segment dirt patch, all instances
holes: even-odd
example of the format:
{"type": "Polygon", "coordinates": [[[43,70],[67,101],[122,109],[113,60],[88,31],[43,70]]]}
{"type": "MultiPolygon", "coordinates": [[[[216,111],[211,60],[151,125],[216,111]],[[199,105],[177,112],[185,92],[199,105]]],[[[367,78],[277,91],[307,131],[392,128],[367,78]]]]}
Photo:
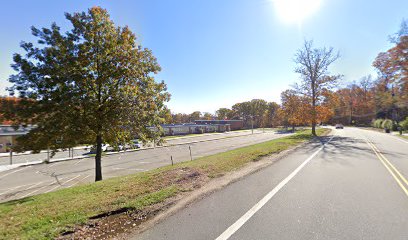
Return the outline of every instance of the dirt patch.
{"type": "Polygon", "coordinates": [[[64,233],[56,239],[64,240],[69,239],[125,239],[128,233],[132,231],[145,221],[150,219],[155,216],[160,212],[167,209],[172,206],[186,194],[182,192],[189,192],[199,188],[209,180],[209,179],[206,175],[195,169],[191,168],[181,168],[168,171],[164,174],[157,176],[163,184],[168,186],[173,185],[177,186],[181,193],[164,201],[145,208],[141,210],[123,208],[110,212],[90,217],[89,221],[85,225],[77,226],[75,228],[64,233]]]}

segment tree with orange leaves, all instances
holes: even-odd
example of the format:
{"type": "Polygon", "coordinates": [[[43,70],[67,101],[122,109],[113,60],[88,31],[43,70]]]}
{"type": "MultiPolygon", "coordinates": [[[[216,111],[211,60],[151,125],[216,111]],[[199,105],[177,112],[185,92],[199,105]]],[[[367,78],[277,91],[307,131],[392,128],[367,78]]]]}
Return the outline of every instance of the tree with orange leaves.
{"type": "Polygon", "coordinates": [[[333,48],[313,48],[313,41],[305,41],[303,47],[296,52],[295,59],[296,67],[295,72],[300,74],[302,80],[300,84],[296,86],[297,91],[304,96],[306,100],[308,100],[311,107],[310,115],[310,119],[312,127],[312,134],[316,135],[315,127],[318,122],[318,116],[317,107],[322,105],[321,104],[324,99],[324,92],[331,89],[341,77],[340,75],[329,75],[328,67],[339,58],[339,53],[334,52],[333,48]]]}
{"type": "Polygon", "coordinates": [[[379,78],[377,85],[376,98],[376,103],[381,112],[379,117],[384,117],[396,120],[401,120],[408,115],[408,21],[403,19],[399,32],[394,35],[390,41],[396,45],[387,51],[379,53],[372,65],[378,70],[379,78]]]}
{"type": "Polygon", "coordinates": [[[281,93],[281,100],[282,104],[279,110],[279,114],[282,118],[284,125],[288,126],[288,125],[292,126],[293,131],[296,126],[305,125],[309,124],[311,121],[311,105],[306,97],[297,95],[296,90],[287,90],[281,93]]]}

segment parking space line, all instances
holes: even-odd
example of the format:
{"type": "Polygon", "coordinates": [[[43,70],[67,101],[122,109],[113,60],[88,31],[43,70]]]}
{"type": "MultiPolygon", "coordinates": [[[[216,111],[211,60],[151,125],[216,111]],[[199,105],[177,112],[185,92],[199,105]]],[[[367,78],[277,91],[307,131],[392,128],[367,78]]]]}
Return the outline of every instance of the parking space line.
{"type": "Polygon", "coordinates": [[[112,168],[115,170],[126,170],[141,171],[145,171],[145,169],[133,168],[112,168]]]}
{"type": "Polygon", "coordinates": [[[50,192],[60,187],[69,182],[70,182],[75,179],[81,176],[82,175],[77,175],[77,176],[70,179],[65,182],[58,185],[53,188],[50,189],[50,190],[43,192],[46,193],[50,192]]]}
{"type": "Polygon", "coordinates": [[[82,162],[84,159],[82,159],[80,160],[73,164],[76,165],[82,162]]]}
{"type": "Polygon", "coordinates": [[[69,188],[79,183],[92,175],[89,174],[87,175],[76,182],[66,187],[69,188]]]}
{"type": "MultiPolygon", "coordinates": [[[[39,188],[24,195],[19,198],[24,198],[32,194],[33,193],[37,192],[43,188],[48,186],[50,185],[47,185],[43,186],[39,188]]],[[[36,184],[27,189],[23,190],[26,191],[33,188],[33,187],[37,186],[42,183],[44,182],[40,182],[36,184]]]]}
{"type": "Polygon", "coordinates": [[[21,167],[21,168],[11,172],[5,174],[1,176],[0,175],[0,179],[5,177],[6,176],[13,174],[17,172],[19,172],[27,168],[29,168],[32,166],[29,166],[25,167],[21,167]]]}
{"type": "MultiPolygon", "coordinates": [[[[35,185],[32,183],[28,184],[26,184],[12,187],[0,189],[1,190],[11,190],[26,186],[35,185]]],[[[1,192],[0,194],[1,196],[1,192]]]]}
{"type": "Polygon", "coordinates": [[[22,185],[6,189],[5,189],[6,191],[0,193],[0,195],[4,195],[12,191],[20,188],[24,186],[28,186],[35,185],[35,182],[34,184],[30,184],[22,185]]]}

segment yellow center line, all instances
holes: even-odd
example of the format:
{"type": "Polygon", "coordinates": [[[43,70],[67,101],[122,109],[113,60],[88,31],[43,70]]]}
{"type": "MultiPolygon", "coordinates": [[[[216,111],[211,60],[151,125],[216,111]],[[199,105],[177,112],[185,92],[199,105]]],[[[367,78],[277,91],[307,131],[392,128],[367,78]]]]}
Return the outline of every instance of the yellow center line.
{"type": "Polygon", "coordinates": [[[401,180],[405,182],[407,185],[408,187],[408,183],[407,181],[399,171],[388,161],[386,157],[382,154],[381,153],[376,146],[367,139],[365,139],[367,143],[371,148],[374,152],[378,158],[383,164],[395,180],[403,191],[404,191],[407,196],[408,196],[408,190],[401,181],[401,180]],[[395,173],[393,171],[394,169],[395,173]],[[399,176],[400,178],[397,177],[399,176]]]}
{"type": "Polygon", "coordinates": [[[406,178],[395,168],[393,164],[391,164],[391,163],[381,152],[372,142],[373,147],[377,150],[378,154],[385,160],[398,175],[403,182],[408,186],[408,182],[406,178]]]}

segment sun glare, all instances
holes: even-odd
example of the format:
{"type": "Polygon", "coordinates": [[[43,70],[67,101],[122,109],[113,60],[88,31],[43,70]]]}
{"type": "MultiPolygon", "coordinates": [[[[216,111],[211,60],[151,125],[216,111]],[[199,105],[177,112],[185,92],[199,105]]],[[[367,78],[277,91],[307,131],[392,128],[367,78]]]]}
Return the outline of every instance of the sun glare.
{"type": "Polygon", "coordinates": [[[308,17],[314,13],[320,8],[321,0],[273,0],[276,12],[281,20],[287,23],[296,23],[301,24],[304,19],[308,17]]]}

